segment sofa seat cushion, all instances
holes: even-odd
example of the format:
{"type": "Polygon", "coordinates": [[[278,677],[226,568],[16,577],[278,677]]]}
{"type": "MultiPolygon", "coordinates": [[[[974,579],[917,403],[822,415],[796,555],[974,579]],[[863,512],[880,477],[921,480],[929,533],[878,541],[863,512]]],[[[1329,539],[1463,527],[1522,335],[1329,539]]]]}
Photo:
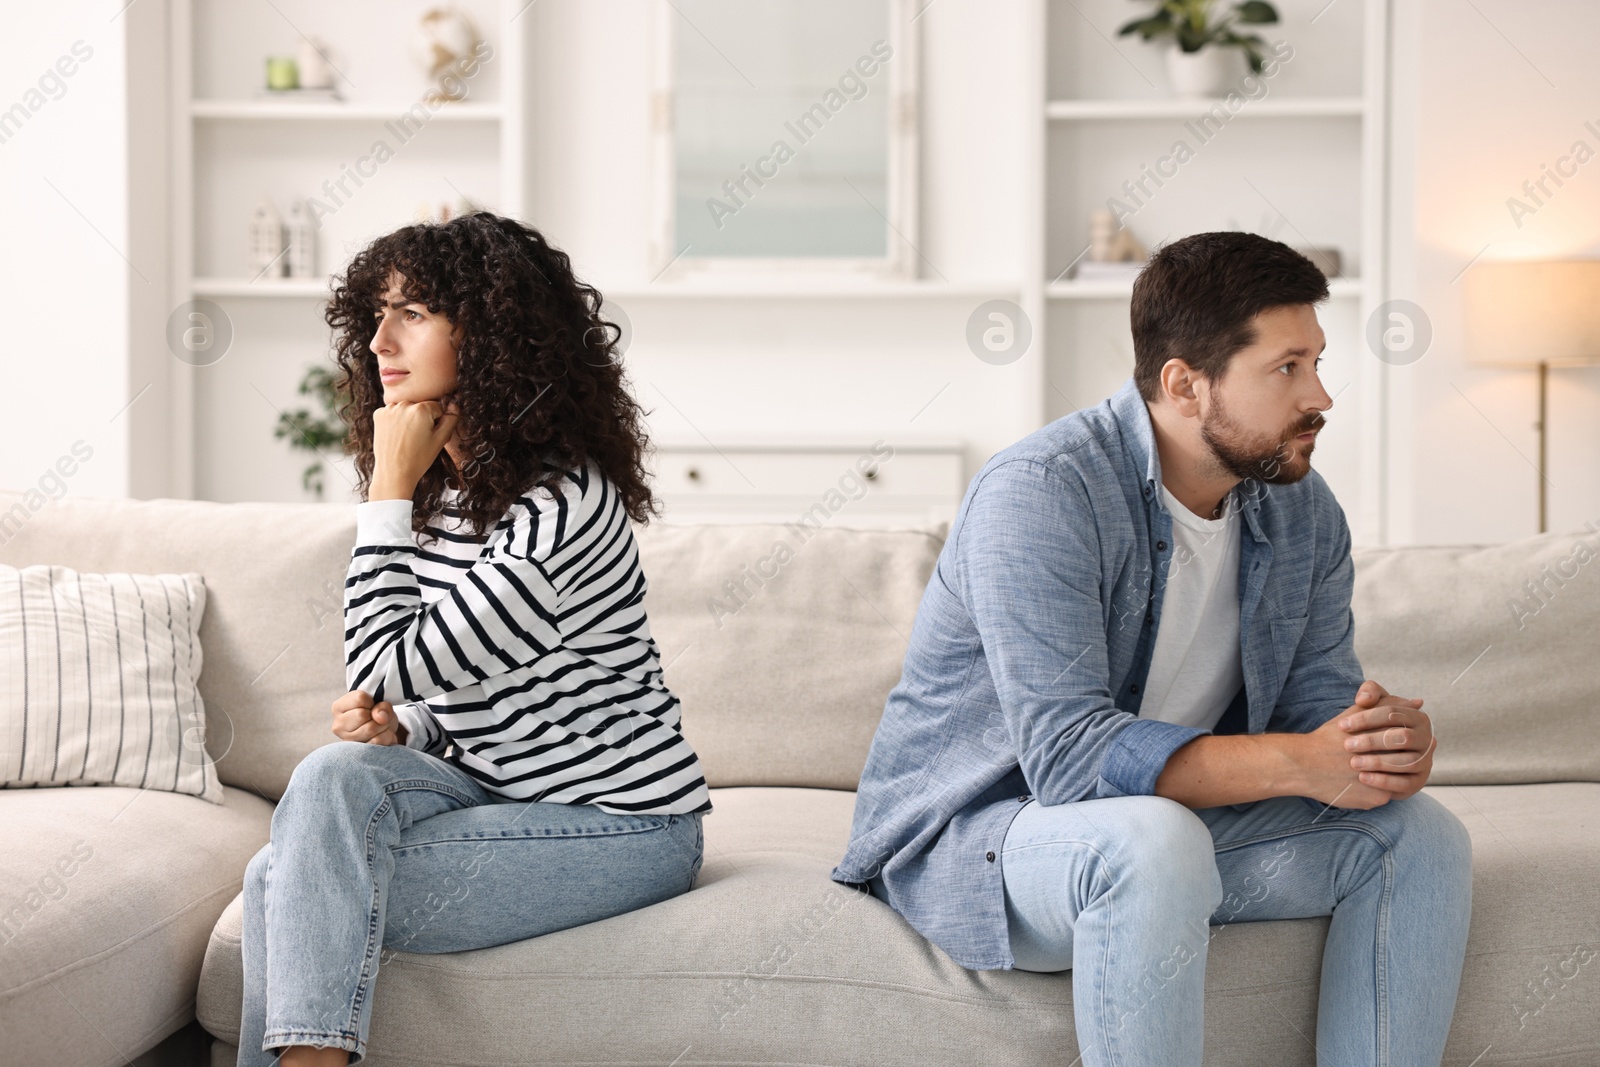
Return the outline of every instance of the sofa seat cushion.
{"type": "MultiPolygon", "coordinates": [[[[1070,975],[961,969],[882,902],[828,880],[847,838],[855,794],[806,788],[740,787],[711,790],[716,810],[705,820],[706,860],[694,891],[646,909],[522,942],[472,952],[436,955],[397,953],[376,980],[368,1063],[383,1065],[645,1062],[792,1063],[887,1065],[1067,1063],[1076,1055],[1070,975]]],[[[1447,788],[1436,792],[1470,828],[1476,848],[1474,941],[1446,1062],[1467,1062],[1491,1042],[1506,1055],[1495,1063],[1593,1064],[1600,1042],[1584,1024],[1600,1003],[1600,984],[1586,971],[1521,1029],[1509,1006],[1526,980],[1588,938],[1600,882],[1600,839],[1593,826],[1600,785],[1447,788]]],[[[1216,933],[1207,978],[1207,1062],[1312,1066],[1318,975],[1327,919],[1235,924],[1216,933]]],[[[230,1063],[241,999],[238,899],[222,915],[207,955],[197,1013],[207,1029],[224,1040],[213,1063],[230,1063]]]]}
{"type": "Polygon", "coordinates": [[[1474,853],[1473,916],[1456,1015],[1444,1062],[1468,1064],[1492,1047],[1483,1064],[1600,1065],[1600,891],[1600,783],[1572,782],[1497,786],[1431,786],[1426,790],[1454,813],[1470,831],[1474,853]]]}
{"type": "Polygon", "coordinates": [[[0,826],[4,827],[5,850],[0,862],[0,1059],[9,1064],[122,1065],[189,1021],[208,937],[229,900],[238,894],[247,862],[268,839],[273,805],[248,790],[224,788],[221,805],[167,791],[94,785],[0,791],[0,826]]]}

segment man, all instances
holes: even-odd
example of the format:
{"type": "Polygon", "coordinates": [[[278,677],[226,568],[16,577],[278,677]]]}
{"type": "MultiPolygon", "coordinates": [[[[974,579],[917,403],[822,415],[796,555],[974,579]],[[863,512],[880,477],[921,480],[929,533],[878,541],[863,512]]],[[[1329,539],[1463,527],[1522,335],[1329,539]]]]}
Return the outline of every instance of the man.
{"type": "Polygon", "coordinates": [[[995,455],[972,481],[920,604],[900,681],[890,694],[861,779],[849,846],[832,879],[867,886],[964,968],[1072,971],[1077,1034],[1085,1066],[1201,1064],[1205,957],[1212,925],[1332,914],[1322,968],[1316,1043],[1319,1065],[1438,1065],[1442,1056],[1461,971],[1470,909],[1470,843],[1461,822],[1424,794],[1435,742],[1421,701],[1395,697],[1363,676],[1353,650],[1351,537],[1339,503],[1308,462],[1331,399],[1316,374],[1325,341],[1313,308],[1329,294],[1318,267],[1283,244],[1243,232],[1194,234],[1159,251],[1137,278],[1131,301],[1135,375],[1109,401],[1058,420],[995,455]]]}

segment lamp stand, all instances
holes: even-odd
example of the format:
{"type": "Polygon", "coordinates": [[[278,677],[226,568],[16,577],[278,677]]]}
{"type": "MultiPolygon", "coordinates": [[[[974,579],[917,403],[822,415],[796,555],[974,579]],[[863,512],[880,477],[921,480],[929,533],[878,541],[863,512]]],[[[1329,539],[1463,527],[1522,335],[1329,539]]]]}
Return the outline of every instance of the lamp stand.
{"type": "Polygon", "coordinates": [[[1538,364],[1539,402],[1538,411],[1538,473],[1539,477],[1538,496],[1538,530],[1541,534],[1547,532],[1547,392],[1548,362],[1541,360],[1538,364]]]}

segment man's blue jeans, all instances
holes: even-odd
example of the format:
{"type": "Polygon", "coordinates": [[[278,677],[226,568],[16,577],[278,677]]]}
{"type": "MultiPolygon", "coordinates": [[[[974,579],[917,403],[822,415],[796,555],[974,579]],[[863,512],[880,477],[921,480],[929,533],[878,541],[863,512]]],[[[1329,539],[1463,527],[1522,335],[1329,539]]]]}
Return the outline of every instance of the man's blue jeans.
{"type": "Polygon", "coordinates": [[[1043,807],[1033,800],[1020,808],[1005,837],[1002,858],[1009,937],[1017,968],[1034,971],[1071,970],[1076,1029],[1084,1067],[1199,1067],[1202,1057],[1204,976],[1208,941],[1229,923],[1333,915],[1322,960],[1316,1041],[1318,1067],[1437,1067],[1442,1058],[1463,962],[1470,914],[1471,846],[1462,823],[1434,799],[1421,793],[1368,811],[1337,809],[1303,797],[1279,797],[1243,806],[1192,810],[1160,796],[1128,796],[1043,807]]]}
{"type": "Polygon", "coordinates": [[[702,814],[610,814],[592,805],[510,801],[486,792],[465,772],[441,759],[408,747],[341,741],[316,749],[298,765],[272,817],[271,840],[249,863],[244,880],[242,946],[244,984],[238,1067],[270,1066],[287,1045],[337,1046],[352,1051],[351,1064],[364,1059],[378,966],[395,952],[447,953],[500,945],[607,918],[677,896],[691,888],[703,860],[702,814]]]}

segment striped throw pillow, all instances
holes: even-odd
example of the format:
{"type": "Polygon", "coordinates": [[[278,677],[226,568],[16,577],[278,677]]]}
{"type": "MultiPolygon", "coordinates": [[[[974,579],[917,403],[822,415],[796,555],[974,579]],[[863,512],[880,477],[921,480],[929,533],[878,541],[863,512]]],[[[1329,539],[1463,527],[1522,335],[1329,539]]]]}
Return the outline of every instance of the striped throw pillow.
{"type": "Polygon", "coordinates": [[[199,630],[205,605],[205,587],[201,574],[93,574],[53,565],[0,566],[0,773],[7,788],[83,785],[109,785],[187,793],[220,804],[223,790],[205,745],[206,711],[197,686],[202,664],[199,630]]]}

